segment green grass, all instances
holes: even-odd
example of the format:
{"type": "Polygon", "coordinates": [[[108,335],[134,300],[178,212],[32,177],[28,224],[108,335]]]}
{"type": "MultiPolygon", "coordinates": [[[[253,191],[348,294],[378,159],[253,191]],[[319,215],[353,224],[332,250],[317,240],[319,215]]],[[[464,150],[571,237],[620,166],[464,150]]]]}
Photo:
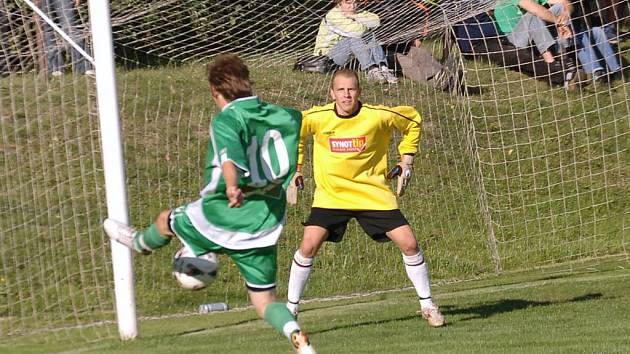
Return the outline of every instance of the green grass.
{"type": "MultiPolygon", "coordinates": [[[[429,328],[416,312],[418,307],[415,293],[408,289],[340,300],[312,301],[304,305],[299,320],[320,353],[406,353],[410,352],[467,353],[618,353],[630,351],[630,322],[626,319],[630,309],[630,299],[627,294],[630,273],[628,259],[617,257],[523,272],[507,273],[500,276],[434,287],[434,295],[447,319],[447,326],[437,329],[429,328]]],[[[11,353],[189,353],[201,352],[222,353],[290,353],[290,348],[284,337],[276,333],[264,322],[255,318],[253,308],[235,311],[161,319],[145,319],[140,322],[140,337],[133,341],[122,342],[115,338],[90,337],[89,330],[82,330],[78,340],[79,331],[68,330],[56,336],[51,334],[0,340],[0,351],[11,353]]]]}
{"type": "MultiPolygon", "coordinates": [[[[391,105],[414,105],[423,115],[423,135],[411,185],[400,204],[430,262],[432,279],[440,283],[494,276],[495,272],[511,271],[627,253],[630,197],[630,108],[627,102],[628,80],[617,80],[611,89],[591,85],[573,93],[485,63],[465,62],[469,84],[485,85],[482,95],[466,97],[450,95],[403,78],[395,88],[363,82],[363,101],[391,105]]],[[[13,76],[0,80],[1,153],[0,234],[0,335],[21,334],[71,325],[83,325],[114,320],[111,261],[108,241],[99,223],[107,216],[94,85],[90,79],[67,76],[47,82],[31,75],[13,76]]],[[[130,219],[138,227],[147,226],[159,211],[194,200],[202,186],[201,174],[210,120],[216,110],[209,94],[202,64],[116,72],[124,143],[130,219]]],[[[371,243],[356,223],[351,223],[343,243],[323,246],[306,293],[307,298],[401,288],[409,285],[395,245],[371,243]]],[[[170,259],[177,248],[175,243],[150,257],[136,257],[135,268],[137,301],[139,316],[156,316],[192,311],[195,303],[225,301],[237,307],[248,303],[242,281],[232,262],[222,257],[219,280],[203,292],[186,292],[176,287],[170,272],[170,259]]],[[[262,63],[251,63],[256,93],[266,100],[303,109],[328,102],[328,76],[290,71],[287,66],[261,67],[262,63]]],[[[299,242],[313,191],[309,165],[305,167],[307,187],[297,207],[289,209],[286,231],[279,243],[278,294],[285,294],[290,259],[299,242]]],[[[628,42],[621,52],[628,58],[628,42]]]]}

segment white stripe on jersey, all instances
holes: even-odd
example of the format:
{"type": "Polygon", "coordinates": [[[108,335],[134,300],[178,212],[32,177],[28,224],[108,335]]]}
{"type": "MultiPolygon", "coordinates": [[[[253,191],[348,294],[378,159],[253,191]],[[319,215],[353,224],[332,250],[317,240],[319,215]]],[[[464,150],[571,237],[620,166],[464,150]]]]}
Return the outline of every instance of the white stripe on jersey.
{"type": "Polygon", "coordinates": [[[212,224],[206,219],[202,209],[202,199],[199,200],[187,205],[185,212],[196,229],[205,237],[211,241],[225,248],[237,250],[266,247],[275,245],[283,229],[286,217],[286,213],[280,223],[269,229],[252,233],[237,231],[226,230],[212,224]]]}
{"type": "Polygon", "coordinates": [[[211,173],[210,180],[206,186],[200,191],[200,196],[202,197],[207,194],[211,194],[215,193],[217,187],[221,176],[222,176],[222,171],[218,155],[212,128],[210,128],[210,141],[212,145],[213,154],[212,163],[213,168],[211,173]]]}

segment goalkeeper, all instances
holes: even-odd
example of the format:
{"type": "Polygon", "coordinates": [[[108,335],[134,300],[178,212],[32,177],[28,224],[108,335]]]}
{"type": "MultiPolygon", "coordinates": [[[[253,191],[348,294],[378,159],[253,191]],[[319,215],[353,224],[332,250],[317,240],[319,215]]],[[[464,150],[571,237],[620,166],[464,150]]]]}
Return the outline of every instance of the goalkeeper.
{"type": "Polygon", "coordinates": [[[427,320],[430,326],[437,327],[444,325],[444,318],[432,300],[427,265],[409,223],[398,208],[396,197],[388,186],[386,179],[398,176],[397,195],[402,196],[411,176],[413,157],[417,151],[421,132],[421,117],[414,108],[406,106],[392,107],[367,105],[359,101],[360,91],[357,73],[348,69],[343,69],[334,73],[331,81],[330,94],[334,102],[323,106],[316,106],[304,112],[301,131],[301,140],[298,150],[298,161],[297,172],[287,194],[290,203],[296,203],[296,189],[303,185],[301,167],[304,160],[304,142],[306,136],[313,135],[314,178],[316,187],[310,215],[305,223],[304,235],[299,249],[295,252],[290,272],[287,307],[296,317],[301,296],[312,269],[314,257],[324,241],[341,242],[350,218],[355,218],[367,234],[375,241],[382,242],[392,240],[400,249],[407,274],[414,286],[419,297],[422,316],[427,320]],[[393,130],[400,130],[404,135],[398,147],[400,161],[387,177],[387,155],[393,130]]]}
{"type": "Polygon", "coordinates": [[[104,220],[104,229],[110,237],[139,253],[149,253],[168,244],[174,235],[197,255],[213,252],[226,254],[236,263],[247,285],[249,297],[258,315],[287,337],[298,354],[315,354],[308,338],[284,304],[276,301],[277,242],[284,226],[286,206],[285,190],[295,172],[301,119],[301,112],[261,101],[253,95],[248,67],[237,55],[221,54],[208,67],[208,79],[213,100],[221,111],[212,121],[205,165],[205,185],[198,200],[175,209],[161,212],[154,223],[146,229],[139,231],[111,219],[104,220]]]}

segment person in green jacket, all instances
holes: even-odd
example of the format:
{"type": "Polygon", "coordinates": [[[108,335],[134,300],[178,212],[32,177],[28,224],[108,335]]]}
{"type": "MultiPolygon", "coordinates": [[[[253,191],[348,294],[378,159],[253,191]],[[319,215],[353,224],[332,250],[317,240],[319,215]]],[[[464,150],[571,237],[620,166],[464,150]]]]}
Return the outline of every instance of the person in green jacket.
{"type": "Polygon", "coordinates": [[[494,15],[500,30],[505,33],[509,41],[518,48],[523,48],[529,46],[530,42],[534,43],[538,51],[546,63],[553,63],[555,59],[552,51],[554,46],[558,45],[559,51],[563,51],[570,45],[569,40],[572,36],[570,25],[570,14],[573,6],[566,0],[499,0],[494,10],[494,15]],[[547,23],[553,24],[557,27],[558,39],[554,37],[547,27],[547,23]],[[550,8],[544,7],[548,4],[552,6],[550,8]]]}

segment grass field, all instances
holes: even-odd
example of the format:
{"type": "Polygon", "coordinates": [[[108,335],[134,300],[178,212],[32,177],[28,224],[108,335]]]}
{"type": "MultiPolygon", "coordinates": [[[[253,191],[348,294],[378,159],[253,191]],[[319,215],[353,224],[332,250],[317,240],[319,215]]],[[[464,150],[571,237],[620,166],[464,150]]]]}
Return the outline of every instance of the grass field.
{"type": "MultiPolygon", "coordinates": [[[[339,299],[313,300],[305,304],[299,318],[319,353],[624,353],[630,351],[630,320],[630,299],[627,295],[630,281],[630,264],[626,258],[614,257],[584,263],[502,275],[486,279],[438,286],[433,290],[447,320],[447,326],[437,329],[428,327],[416,312],[417,304],[414,291],[407,289],[339,299]]],[[[133,341],[123,342],[116,339],[99,340],[82,331],[83,341],[70,343],[58,340],[53,334],[23,337],[10,341],[0,339],[0,352],[8,353],[292,353],[285,339],[255,317],[253,309],[236,309],[228,312],[141,320],[140,337],[133,341]]]]}
{"type": "MultiPolygon", "coordinates": [[[[508,324],[520,322],[510,316],[526,311],[500,311],[495,308],[519,307],[489,292],[483,300],[447,295],[480,286],[468,280],[486,278],[500,289],[502,284],[519,284],[520,278],[494,278],[498,274],[613,255],[627,255],[630,247],[628,206],[630,202],[630,116],[628,72],[611,86],[589,85],[572,92],[484,62],[464,61],[469,84],[485,86],[481,95],[466,97],[433,90],[429,87],[404,78],[395,87],[363,82],[363,101],[391,105],[413,105],[423,115],[423,135],[412,182],[400,205],[415,231],[429,262],[431,275],[437,284],[460,283],[435,289],[453,323],[443,331],[418,333],[419,342],[431,342],[431,336],[448,336],[467,318],[462,309],[489,306],[497,313],[478,325],[477,332],[484,333],[484,326],[501,315],[508,324]]],[[[89,78],[66,76],[45,82],[31,73],[0,79],[2,193],[0,197],[0,249],[3,266],[0,281],[0,336],[16,336],[78,325],[84,329],[73,337],[109,350],[177,351],[160,332],[165,326],[180,326],[179,321],[143,322],[140,344],[117,345],[115,327],[90,325],[115,319],[109,242],[100,225],[107,215],[94,82],[89,78]]],[[[217,109],[210,98],[201,63],[145,69],[116,71],[123,134],[130,219],[135,226],[146,227],[160,210],[194,200],[202,186],[201,176],[209,123],[217,109]]],[[[324,245],[305,293],[306,299],[403,288],[409,285],[396,246],[372,243],[353,221],[341,245],[324,245]]],[[[227,301],[233,306],[245,306],[248,300],[235,264],[223,257],[218,281],[204,292],[186,292],[176,286],[171,276],[170,259],[178,246],[174,243],[147,259],[138,256],[134,264],[138,313],[142,317],[172,315],[190,312],[201,302],[227,301]]],[[[383,336],[353,332],[372,325],[395,339],[395,328],[418,322],[405,307],[414,304],[412,291],[360,300],[366,307],[387,309],[377,318],[371,309],[362,314],[330,302],[308,305],[303,319],[327,352],[340,352],[344,348],[325,348],[334,341],[378,349],[383,336]]],[[[251,66],[256,92],[265,100],[302,109],[328,102],[327,87],[330,76],[291,71],[287,65],[269,67],[260,62],[251,66]]],[[[233,348],[256,349],[260,340],[281,351],[286,347],[249,312],[211,315],[223,328],[210,331],[205,317],[189,317],[175,333],[192,332],[181,344],[208,343],[205,336],[192,335],[198,328],[217,339],[240,323],[256,340],[223,341],[217,352],[233,348]]],[[[284,297],[291,256],[299,243],[304,220],[307,216],[314,187],[306,164],[307,187],[297,207],[289,209],[287,226],[279,245],[278,293],[284,297]]],[[[568,289],[566,296],[550,294],[549,300],[528,297],[530,289],[517,290],[509,299],[552,302],[543,309],[585,294],[568,289]]],[[[69,338],[65,330],[54,332],[43,350],[72,351],[72,346],[52,350],[69,338]]],[[[626,40],[620,48],[627,68],[630,46],[626,40]]],[[[474,349],[471,345],[461,344],[461,351],[474,349]]],[[[523,331],[517,327],[513,339],[523,331]]],[[[522,327],[533,319],[521,320],[522,327]]]]}

